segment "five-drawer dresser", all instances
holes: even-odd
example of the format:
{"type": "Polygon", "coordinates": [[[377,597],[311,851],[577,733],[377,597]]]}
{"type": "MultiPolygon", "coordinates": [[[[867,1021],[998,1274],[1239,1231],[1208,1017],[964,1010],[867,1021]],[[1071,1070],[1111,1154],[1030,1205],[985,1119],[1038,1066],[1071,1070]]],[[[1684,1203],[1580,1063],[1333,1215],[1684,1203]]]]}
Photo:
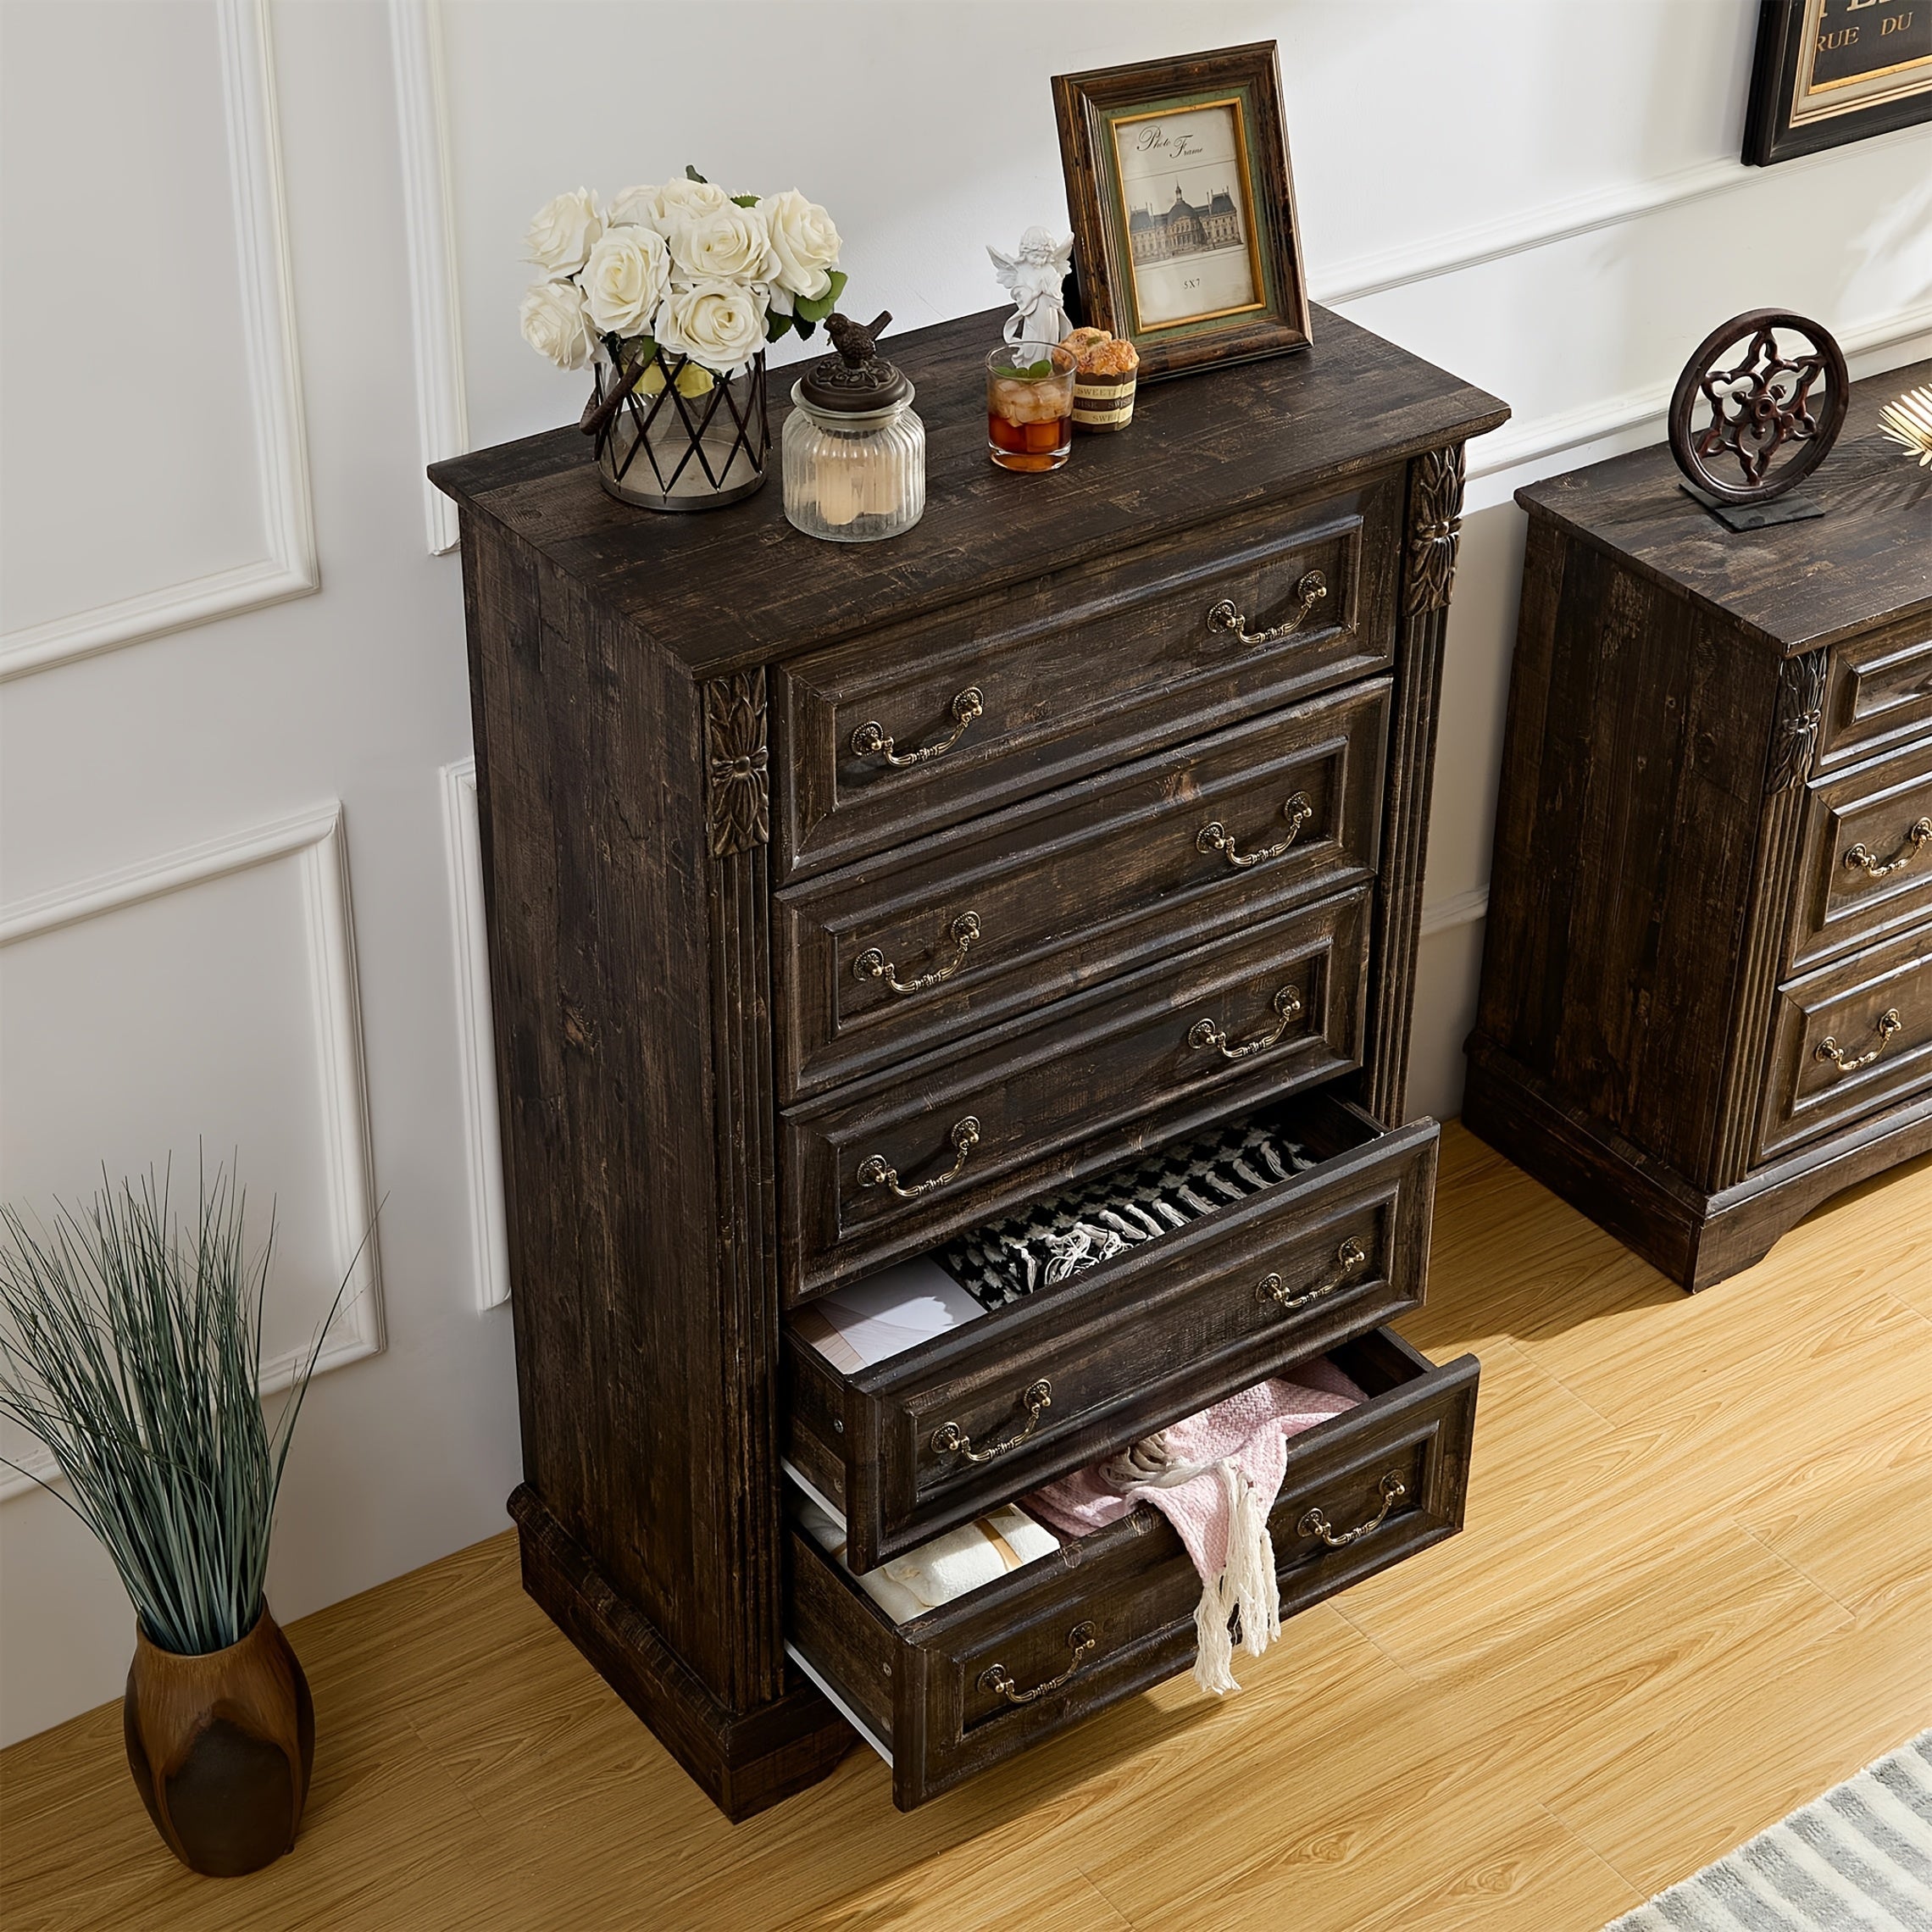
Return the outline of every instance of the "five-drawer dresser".
{"type": "Polygon", "coordinates": [[[435,479],[459,503],[525,1480],[513,1496],[526,1587],[730,1816],[742,1817],[821,1777],[862,1732],[892,1761],[895,1800],[907,1807],[1189,1665],[1200,1584],[1174,1532],[1146,1508],[909,1623],[895,1624],[786,1513],[793,1476],[844,1516],[856,1574],[1312,1355],[1330,1353],[1371,1399],[1296,1440],[1272,1521],[1285,1615],[1430,1546],[1460,1525],[1478,1374],[1473,1357],[1437,1368],[1383,1325],[1424,1298],[1437,1129],[1405,1118],[1408,1035],[1445,624],[1457,545],[1464,440],[1503,421],[1502,405],[1337,317],[1318,314],[1313,350],[1147,387],[1128,434],[1082,440],[1061,473],[1016,478],[986,462],[981,364],[998,319],[982,315],[894,340],[929,433],[928,509],[907,536],[870,547],[817,544],[785,523],[776,486],[714,515],[653,516],[605,497],[573,430],[439,464],[435,479]],[[846,1374],[788,1328],[790,1311],[1023,1204],[1212,1129],[1252,1119],[1282,1127],[1313,1162],[1290,1180],[866,1369],[846,1374]]]}
{"type": "Polygon", "coordinates": [[[1840,441],[1802,490],[1824,514],[1745,530],[1729,530],[1687,495],[1661,447],[1546,480],[1518,493],[1530,518],[1491,874],[1483,982],[1464,1103],[1464,1123],[1687,1289],[1702,1289],[1752,1264],[1802,1216],[1839,1191],[1932,1148],[1932,475],[1879,431],[1883,402],[1932,377],[1924,363],[1854,384],[1840,441]]]}

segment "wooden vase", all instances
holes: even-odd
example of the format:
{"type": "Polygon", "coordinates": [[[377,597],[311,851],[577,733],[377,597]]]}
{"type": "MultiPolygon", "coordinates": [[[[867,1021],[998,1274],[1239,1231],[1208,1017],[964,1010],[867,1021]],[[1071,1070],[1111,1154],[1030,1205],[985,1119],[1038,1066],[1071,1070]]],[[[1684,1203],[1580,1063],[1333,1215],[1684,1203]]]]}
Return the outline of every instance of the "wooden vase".
{"type": "Polygon", "coordinates": [[[264,1606],[251,1631],[236,1644],[211,1653],[181,1656],[153,1645],[139,1625],[124,1700],[125,1743],[136,1787],[160,1835],[179,1859],[198,1874],[235,1876],[264,1867],[292,1847],[307,1796],[314,1752],[314,1710],[307,1679],[285,1635],[264,1606]]]}

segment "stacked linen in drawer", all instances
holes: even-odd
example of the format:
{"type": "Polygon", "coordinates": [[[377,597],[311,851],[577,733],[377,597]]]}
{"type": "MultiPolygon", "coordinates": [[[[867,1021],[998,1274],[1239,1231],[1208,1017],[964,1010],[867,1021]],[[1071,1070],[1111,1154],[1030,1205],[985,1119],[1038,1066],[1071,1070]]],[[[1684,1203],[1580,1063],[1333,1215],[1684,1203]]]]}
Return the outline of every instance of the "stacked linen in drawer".
{"type": "MultiPolygon", "coordinates": [[[[904,1624],[1058,1550],[1062,1539],[1014,1505],[1007,1505],[854,1579],[897,1624],[904,1624]]],[[[846,1568],[846,1526],[808,1498],[800,1498],[795,1513],[801,1524],[820,1547],[846,1568]]]]}

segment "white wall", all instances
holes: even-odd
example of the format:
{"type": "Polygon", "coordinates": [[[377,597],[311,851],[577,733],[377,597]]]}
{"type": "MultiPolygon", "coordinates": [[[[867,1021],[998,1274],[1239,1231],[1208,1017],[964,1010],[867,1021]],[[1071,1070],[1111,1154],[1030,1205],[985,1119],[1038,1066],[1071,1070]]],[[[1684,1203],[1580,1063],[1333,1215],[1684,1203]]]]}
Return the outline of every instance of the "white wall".
{"type": "MultiPolygon", "coordinates": [[[[1918,130],[1764,172],[1736,164],[1756,0],[1466,0],[1340,4],[555,4],[542,0],[3,1],[5,355],[0,388],[0,1193],[38,1202],[86,1188],[96,1165],[239,1147],[252,1187],[282,1207],[278,1347],[314,1323],[373,1197],[384,1200],[376,1260],[310,1399],[286,1496],[271,1591],[293,1616],[491,1532],[518,1468],[513,1382],[486,1174],[494,1156],[476,1031],[460,591],[447,525],[419,481],[424,455],[525,433],[574,415],[581,397],[518,339],[519,236],[535,206],[564,186],[618,186],[697,166],[737,186],[802,186],[839,219],[857,303],[913,325],[988,306],[997,295],[981,246],[1064,214],[1047,79],[1055,71],[1260,38],[1280,41],[1305,245],[1314,295],[1505,397],[1518,419],[1474,450],[1436,785],[1416,1051],[1417,1104],[1452,1112],[1474,993],[1521,532],[1517,482],[1661,436],[1663,402],[1684,354],[1722,316],[1771,301],[1818,314],[1873,369],[1932,350],[1932,130],[1918,130]],[[73,211],[138,213],[97,247],[73,211]]],[[[130,1618],[111,1575],[56,1502],[31,1494],[0,1504],[0,1737],[14,1738],[117,1692],[130,1618]]]]}

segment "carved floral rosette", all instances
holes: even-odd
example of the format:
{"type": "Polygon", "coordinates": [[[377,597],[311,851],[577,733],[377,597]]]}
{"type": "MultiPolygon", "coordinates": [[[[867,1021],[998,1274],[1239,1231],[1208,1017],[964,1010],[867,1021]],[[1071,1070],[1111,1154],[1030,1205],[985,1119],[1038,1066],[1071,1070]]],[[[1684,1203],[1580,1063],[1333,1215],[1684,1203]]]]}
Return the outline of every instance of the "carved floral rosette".
{"type": "Polygon", "coordinates": [[[713,858],[722,858],[769,842],[769,782],[765,673],[762,669],[713,680],[705,687],[710,848],[713,858]]]}
{"type": "Polygon", "coordinates": [[[1458,548],[1464,478],[1464,447],[1458,444],[1421,454],[1412,465],[1405,604],[1408,616],[1448,607],[1458,548]]]}
{"type": "Polygon", "coordinates": [[[1822,716],[1827,662],[1824,652],[1816,652],[1785,660],[1780,667],[1777,711],[1767,776],[1766,792],[1773,795],[1802,780],[1807,773],[1822,716]]]}

